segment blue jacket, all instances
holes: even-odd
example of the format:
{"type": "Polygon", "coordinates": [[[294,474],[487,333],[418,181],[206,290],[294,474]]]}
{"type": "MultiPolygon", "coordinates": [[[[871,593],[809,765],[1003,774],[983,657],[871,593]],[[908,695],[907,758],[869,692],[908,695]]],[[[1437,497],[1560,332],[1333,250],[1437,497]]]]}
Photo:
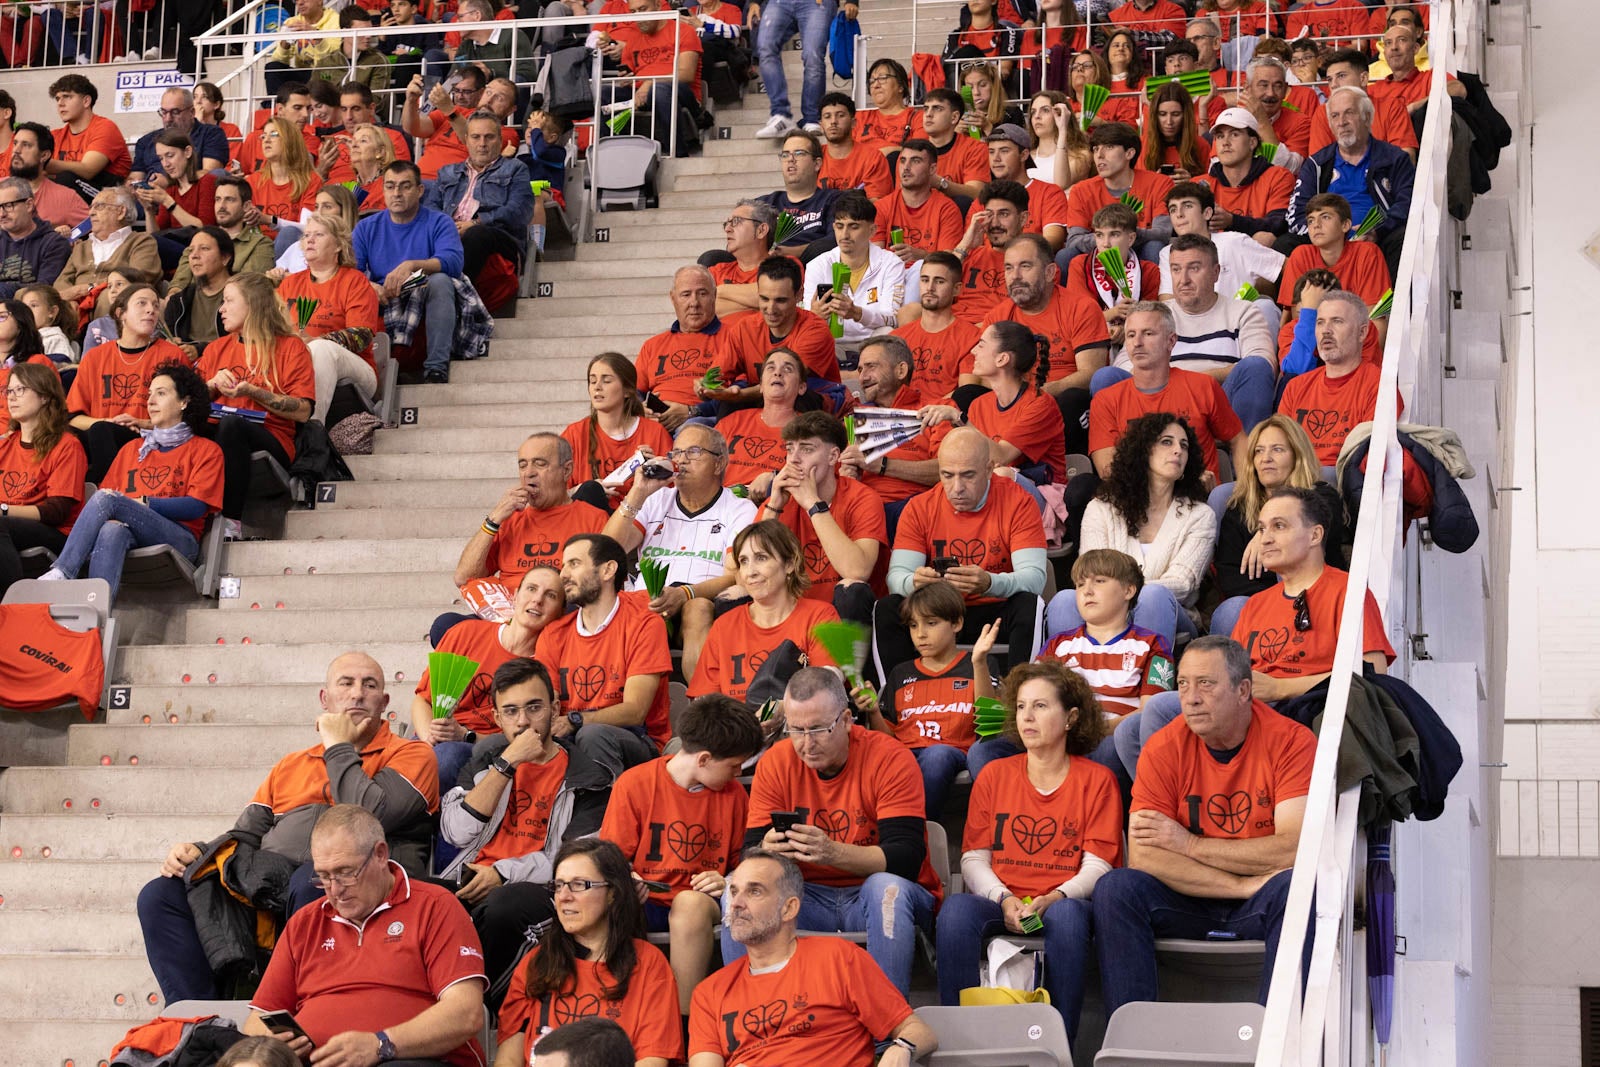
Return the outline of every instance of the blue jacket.
{"type": "Polygon", "coordinates": [[[358,268],[374,281],[381,283],[393,269],[406,260],[436,258],[440,260],[443,274],[460,278],[465,256],[459,235],[451,217],[422,205],[410,223],[396,224],[387,211],[375,212],[361,219],[354,229],[353,242],[358,268]]]}
{"type": "MultiPolygon", "coordinates": [[[[1384,211],[1386,218],[1372,235],[1378,239],[1407,223],[1416,169],[1404,151],[1386,142],[1370,138],[1366,187],[1375,204],[1384,211]]],[[[1287,217],[1290,232],[1301,235],[1307,232],[1306,211],[1311,197],[1327,191],[1333,180],[1339,149],[1336,143],[1327,146],[1307,159],[1301,167],[1291,199],[1287,217]]]]}
{"type": "MultiPolygon", "coordinates": [[[[492,226],[507,234],[516,242],[520,259],[526,256],[529,227],[533,216],[534,202],[527,168],[516,158],[498,158],[479,178],[473,193],[479,205],[473,219],[479,224],[492,226]]],[[[424,196],[424,205],[453,218],[457,208],[465,196],[469,183],[468,162],[446,164],[440,168],[436,179],[424,196]]]]}
{"type": "MultiPolygon", "coordinates": [[[[1401,447],[1425,475],[1433,491],[1433,503],[1428,517],[1431,538],[1439,548],[1454,553],[1465,553],[1478,539],[1479,529],[1470,501],[1453,476],[1433,453],[1406,433],[1398,431],[1397,440],[1401,447]]],[[[1364,485],[1362,467],[1370,445],[1370,436],[1353,447],[1350,459],[1343,466],[1343,484],[1341,490],[1351,515],[1358,514],[1364,485]]]]}

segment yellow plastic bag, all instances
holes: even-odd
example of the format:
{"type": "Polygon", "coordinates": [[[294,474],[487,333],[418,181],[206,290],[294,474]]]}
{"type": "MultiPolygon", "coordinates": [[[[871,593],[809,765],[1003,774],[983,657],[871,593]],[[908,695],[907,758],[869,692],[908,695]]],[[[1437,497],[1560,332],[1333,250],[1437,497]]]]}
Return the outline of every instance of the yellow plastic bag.
{"type": "Polygon", "coordinates": [[[1041,987],[1030,991],[1005,987],[979,987],[967,988],[960,991],[959,1002],[961,1006],[981,1006],[1027,1004],[1033,1003],[1050,1004],[1049,993],[1041,987]]]}

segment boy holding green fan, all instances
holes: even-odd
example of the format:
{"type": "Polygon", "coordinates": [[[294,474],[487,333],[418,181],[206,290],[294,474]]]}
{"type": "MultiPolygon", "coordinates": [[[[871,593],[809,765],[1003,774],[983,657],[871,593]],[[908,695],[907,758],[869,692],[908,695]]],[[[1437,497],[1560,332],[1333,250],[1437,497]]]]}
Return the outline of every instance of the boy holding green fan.
{"type": "Polygon", "coordinates": [[[1166,214],[1166,196],[1173,184],[1171,177],[1135,167],[1143,145],[1138,129],[1126,123],[1114,122],[1099,125],[1088,135],[1097,175],[1075,183],[1067,194],[1068,237],[1056,262],[1062,266],[1078,255],[1094,253],[1093,216],[1100,208],[1119,201],[1133,208],[1139,225],[1135,245],[1140,258],[1154,263],[1171,230],[1166,214]]]}
{"type": "MultiPolygon", "coordinates": [[[[1310,198],[1305,207],[1306,230],[1310,243],[1293,249],[1284,267],[1282,292],[1292,293],[1295,283],[1309,270],[1322,269],[1331,271],[1339,281],[1340,287],[1357,295],[1370,307],[1376,305],[1392,286],[1392,277],[1382,249],[1372,240],[1354,239],[1352,204],[1337,193],[1322,193],[1310,198]]],[[[1386,333],[1387,317],[1378,320],[1380,346],[1386,333]]]]}

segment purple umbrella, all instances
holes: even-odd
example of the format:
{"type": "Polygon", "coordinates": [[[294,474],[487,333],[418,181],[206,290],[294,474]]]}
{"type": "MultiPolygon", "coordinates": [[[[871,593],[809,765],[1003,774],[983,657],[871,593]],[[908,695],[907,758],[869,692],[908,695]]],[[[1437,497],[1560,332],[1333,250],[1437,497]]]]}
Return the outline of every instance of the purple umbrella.
{"type": "Polygon", "coordinates": [[[1390,859],[1390,824],[1386,823],[1369,830],[1368,843],[1366,902],[1367,923],[1366,956],[1371,1014],[1374,1031],[1380,1046],[1389,1044],[1392,1021],[1395,949],[1395,881],[1390,859]]]}

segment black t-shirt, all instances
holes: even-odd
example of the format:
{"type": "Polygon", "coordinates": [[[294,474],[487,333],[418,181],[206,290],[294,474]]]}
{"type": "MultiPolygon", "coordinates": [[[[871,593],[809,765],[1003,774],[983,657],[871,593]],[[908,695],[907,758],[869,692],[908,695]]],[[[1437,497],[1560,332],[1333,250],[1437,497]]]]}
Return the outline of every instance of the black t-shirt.
{"type": "Polygon", "coordinates": [[[768,204],[781,213],[787,213],[793,215],[799,228],[782,243],[787,246],[804,245],[823,238],[832,239],[833,211],[834,203],[842,193],[838,190],[819,187],[814,194],[802,201],[791,201],[785,191],[781,189],[757,199],[768,204]]]}

